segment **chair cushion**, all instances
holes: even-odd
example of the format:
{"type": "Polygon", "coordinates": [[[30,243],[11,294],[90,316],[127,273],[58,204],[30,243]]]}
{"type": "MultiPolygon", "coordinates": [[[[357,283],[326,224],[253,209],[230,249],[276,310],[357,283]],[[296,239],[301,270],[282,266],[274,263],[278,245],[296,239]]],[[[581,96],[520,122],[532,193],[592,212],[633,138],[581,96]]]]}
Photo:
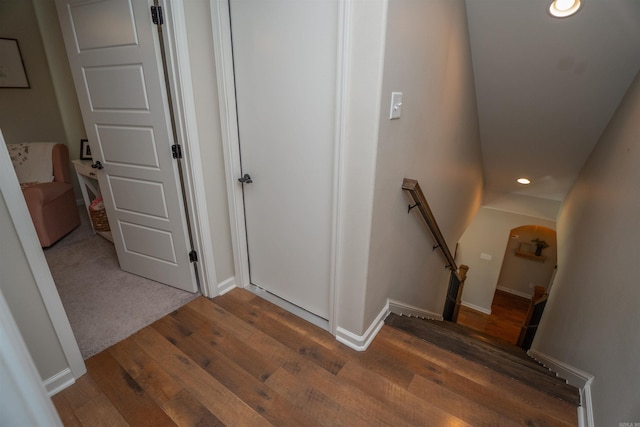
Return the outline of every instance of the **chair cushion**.
{"type": "Polygon", "coordinates": [[[52,154],[55,143],[42,142],[44,143],[32,143],[6,144],[17,176],[20,183],[34,182],[45,183],[53,181],[53,171],[52,154]]]}

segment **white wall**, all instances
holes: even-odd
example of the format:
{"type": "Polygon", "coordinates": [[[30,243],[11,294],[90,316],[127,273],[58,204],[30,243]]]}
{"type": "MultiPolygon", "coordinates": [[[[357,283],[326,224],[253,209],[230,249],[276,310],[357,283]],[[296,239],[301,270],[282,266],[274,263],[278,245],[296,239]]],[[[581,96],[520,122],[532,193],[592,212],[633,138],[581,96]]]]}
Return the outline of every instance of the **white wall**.
{"type": "Polygon", "coordinates": [[[223,154],[213,43],[209,0],[188,0],[183,2],[185,9],[185,17],[188,29],[187,33],[197,121],[201,158],[193,161],[201,161],[205,182],[206,202],[210,223],[214,254],[216,274],[220,282],[234,276],[234,270],[226,186],[225,170],[223,154]]]}
{"type": "Polygon", "coordinates": [[[86,369],[50,272],[44,254],[40,245],[6,147],[2,132],[0,130],[0,239],[2,243],[0,251],[0,290],[3,294],[42,379],[50,393],[55,393],[66,386],[85,373],[86,369]]]}
{"type": "Polygon", "coordinates": [[[523,225],[539,225],[555,229],[555,221],[502,211],[483,206],[479,211],[461,238],[459,243],[457,263],[470,266],[462,297],[462,302],[486,312],[490,312],[493,299],[509,238],[510,230],[523,225]],[[491,260],[480,259],[481,252],[491,256],[491,260]]]}
{"type": "Polygon", "coordinates": [[[0,384],[0,422],[7,426],[32,425],[62,426],[60,419],[42,384],[40,377],[8,306],[0,290],[0,343],[0,384]]]}
{"type": "Polygon", "coordinates": [[[418,179],[451,250],[481,204],[483,181],[476,102],[464,0],[396,0],[389,2],[380,115],[380,131],[377,157],[370,253],[366,299],[365,324],[371,322],[389,297],[400,302],[441,314],[448,281],[448,271],[444,267],[446,262],[439,251],[432,251],[433,240],[415,210],[407,214],[408,198],[401,188],[403,177],[418,179]],[[391,91],[403,92],[402,118],[396,120],[388,120],[391,91]]]}
{"type": "Polygon", "coordinates": [[[0,197],[0,241],[2,242],[0,252],[0,269],[2,273],[0,281],[0,289],[4,295],[43,381],[68,368],[68,364],[52,324],[49,318],[35,280],[33,276],[14,225],[9,215],[4,197],[0,197]]]}
{"type": "Polygon", "coordinates": [[[32,1],[16,0],[6,0],[0,2],[0,37],[13,38],[17,39],[22,53],[22,57],[30,84],[30,88],[26,89],[13,88],[9,89],[0,89],[3,93],[0,97],[0,126],[3,130],[6,143],[17,143],[27,141],[53,141],[67,144],[66,136],[55,93],[32,1]]]}
{"type": "Polygon", "coordinates": [[[369,251],[377,148],[385,31],[386,25],[387,0],[352,1],[348,38],[350,42],[348,72],[344,77],[347,83],[344,144],[341,169],[342,191],[340,195],[342,209],[338,227],[338,241],[335,320],[336,325],[357,334],[362,334],[371,321],[364,319],[365,302],[363,298],[367,290],[367,268],[369,261],[369,251]]]}
{"type": "MultiPolygon", "coordinates": [[[[54,0],[32,0],[42,40],[59,111],[66,137],[65,141],[59,141],[68,144],[70,159],[78,159],[80,152],[80,140],[86,138],[86,134],[70,68],[68,61],[54,0]]],[[[76,194],[80,194],[78,185],[76,181],[76,194]]]]}
{"type": "Polygon", "coordinates": [[[640,422],[640,407],[638,396],[640,385],[640,364],[637,359],[640,352],[640,288],[637,277],[638,263],[638,232],[640,213],[640,193],[637,186],[640,179],[640,128],[637,121],[640,116],[640,73],[634,81],[564,202],[558,221],[559,268],[543,318],[532,348],[595,376],[591,387],[594,409],[595,425],[601,426],[640,422]]]}
{"type": "Polygon", "coordinates": [[[561,204],[559,201],[528,196],[512,193],[506,194],[485,189],[482,205],[489,208],[524,215],[555,221],[557,217],[561,204]]]}

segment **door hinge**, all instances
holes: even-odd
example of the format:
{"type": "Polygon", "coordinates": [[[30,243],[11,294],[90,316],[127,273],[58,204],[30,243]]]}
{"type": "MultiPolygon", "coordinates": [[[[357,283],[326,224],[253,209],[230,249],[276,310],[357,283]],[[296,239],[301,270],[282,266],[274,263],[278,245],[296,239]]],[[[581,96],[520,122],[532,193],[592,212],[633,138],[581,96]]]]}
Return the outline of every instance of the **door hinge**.
{"type": "Polygon", "coordinates": [[[163,14],[162,6],[157,6],[156,5],[149,7],[151,8],[151,12],[152,22],[156,25],[163,25],[164,21],[163,14]]]}
{"type": "Polygon", "coordinates": [[[173,144],[171,148],[172,152],[172,155],[174,159],[182,159],[183,157],[181,146],[182,145],[176,144],[174,146],[173,144]]]}
{"type": "Polygon", "coordinates": [[[198,262],[198,256],[196,251],[195,250],[191,250],[189,253],[189,258],[190,262],[198,262]]]}

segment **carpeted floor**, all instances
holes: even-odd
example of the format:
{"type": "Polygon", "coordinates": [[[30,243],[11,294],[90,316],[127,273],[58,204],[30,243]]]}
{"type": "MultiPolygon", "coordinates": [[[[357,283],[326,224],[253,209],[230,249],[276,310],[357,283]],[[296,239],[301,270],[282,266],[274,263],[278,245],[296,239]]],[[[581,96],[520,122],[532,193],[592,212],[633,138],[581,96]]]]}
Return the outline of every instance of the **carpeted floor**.
{"type": "Polygon", "coordinates": [[[81,209],[82,225],[53,246],[44,252],[63,304],[83,356],[86,359],[125,338],[195,298],[197,295],[164,285],[120,270],[113,244],[92,233],[86,212],[81,209]]]}

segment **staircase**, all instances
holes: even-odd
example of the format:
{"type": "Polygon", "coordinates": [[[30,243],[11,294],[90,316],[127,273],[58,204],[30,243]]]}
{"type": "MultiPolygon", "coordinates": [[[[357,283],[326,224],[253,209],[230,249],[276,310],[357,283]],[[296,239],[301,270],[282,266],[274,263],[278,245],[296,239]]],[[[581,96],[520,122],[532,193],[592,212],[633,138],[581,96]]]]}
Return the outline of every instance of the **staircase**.
{"type": "Polygon", "coordinates": [[[408,333],[468,360],[486,367],[502,375],[506,376],[538,390],[552,397],[560,399],[576,406],[580,406],[580,398],[578,389],[568,384],[554,373],[530,357],[520,348],[501,341],[461,325],[445,321],[438,321],[397,315],[392,313],[385,319],[385,324],[408,333]]]}

